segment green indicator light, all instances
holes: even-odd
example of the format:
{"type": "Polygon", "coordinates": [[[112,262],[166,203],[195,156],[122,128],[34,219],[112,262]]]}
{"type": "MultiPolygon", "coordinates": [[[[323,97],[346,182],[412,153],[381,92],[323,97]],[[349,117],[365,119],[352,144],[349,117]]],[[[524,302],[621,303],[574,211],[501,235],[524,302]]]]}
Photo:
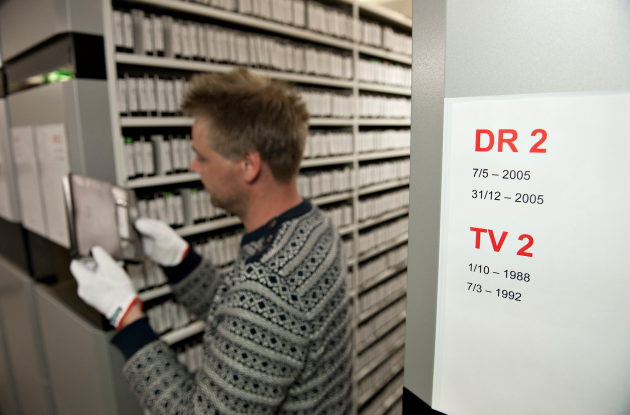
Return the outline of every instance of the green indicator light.
{"type": "Polygon", "coordinates": [[[195,194],[196,192],[197,194],[197,189],[193,188],[192,190],[191,188],[191,193],[195,194]]]}
{"type": "Polygon", "coordinates": [[[73,79],[74,77],[72,73],[68,71],[60,70],[56,70],[58,71],[53,71],[48,73],[44,75],[44,84],[53,83],[65,82],[73,79]]]}
{"type": "Polygon", "coordinates": [[[126,144],[133,144],[133,138],[129,137],[128,136],[125,140],[126,144]]]}
{"type": "Polygon", "coordinates": [[[167,198],[173,197],[173,193],[171,192],[167,192],[166,195],[167,198]]]}

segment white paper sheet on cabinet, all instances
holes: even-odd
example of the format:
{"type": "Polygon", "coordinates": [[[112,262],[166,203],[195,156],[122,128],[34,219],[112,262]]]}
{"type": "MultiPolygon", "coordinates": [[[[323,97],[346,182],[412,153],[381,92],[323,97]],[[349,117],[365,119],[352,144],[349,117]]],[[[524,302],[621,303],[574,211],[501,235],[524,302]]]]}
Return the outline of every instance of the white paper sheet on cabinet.
{"type": "Polygon", "coordinates": [[[44,218],[44,208],[43,199],[41,193],[40,178],[38,170],[36,152],[32,126],[25,126],[12,128],[13,147],[18,179],[18,184],[19,196],[21,203],[22,218],[24,227],[43,236],[46,236],[46,224],[44,218]]]}
{"type": "Polygon", "coordinates": [[[62,186],[62,177],[70,172],[65,126],[61,124],[35,126],[38,159],[41,177],[42,192],[46,209],[44,213],[48,227],[48,238],[65,247],[70,248],[67,223],[62,186]]]}

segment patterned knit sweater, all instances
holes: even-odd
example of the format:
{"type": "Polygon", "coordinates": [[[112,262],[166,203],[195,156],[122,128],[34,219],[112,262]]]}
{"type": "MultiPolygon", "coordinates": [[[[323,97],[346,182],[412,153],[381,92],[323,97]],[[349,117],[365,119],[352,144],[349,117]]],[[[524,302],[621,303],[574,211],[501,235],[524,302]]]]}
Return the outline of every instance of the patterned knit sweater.
{"type": "Polygon", "coordinates": [[[202,367],[192,375],[178,360],[174,352],[153,333],[146,318],[135,322],[119,332],[112,341],[124,352],[128,359],[123,371],[137,397],[152,414],[309,414],[350,414],[352,410],[352,345],[351,315],[346,286],[346,264],[338,232],[322,211],[306,200],[258,229],[244,236],[234,270],[222,278],[212,264],[191,253],[180,266],[165,270],[171,283],[175,297],[192,312],[206,321],[203,343],[202,367]]]}

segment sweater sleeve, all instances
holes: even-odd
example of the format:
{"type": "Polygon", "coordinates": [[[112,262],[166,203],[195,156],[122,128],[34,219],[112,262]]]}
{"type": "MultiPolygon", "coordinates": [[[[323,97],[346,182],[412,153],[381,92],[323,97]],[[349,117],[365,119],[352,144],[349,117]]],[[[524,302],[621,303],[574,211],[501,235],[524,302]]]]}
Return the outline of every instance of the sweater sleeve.
{"type": "Polygon", "coordinates": [[[262,285],[248,281],[239,286],[227,288],[226,284],[220,288],[224,295],[222,304],[213,310],[208,320],[203,348],[202,366],[194,375],[187,372],[185,367],[178,362],[175,355],[162,340],[149,343],[130,358],[124,368],[124,374],[138,398],[153,415],[194,413],[223,414],[276,414],[287,398],[289,389],[303,370],[309,347],[309,339],[302,333],[306,330],[304,316],[286,304],[278,301],[275,294],[262,285]]]}
{"type": "Polygon", "coordinates": [[[217,288],[223,280],[223,275],[219,273],[214,265],[209,260],[203,260],[193,251],[193,260],[187,262],[191,254],[179,265],[170,269],[164,268],[172,288],[173,294],[178,302],[185,306],[187,309],[198,317],[202,319],[208,314],[208,310],[216,293],[217,288]],[[184,274],[183,278],[179,277],[184,274]],[[195,255],[198,259],[194,258],[195,255]]]}

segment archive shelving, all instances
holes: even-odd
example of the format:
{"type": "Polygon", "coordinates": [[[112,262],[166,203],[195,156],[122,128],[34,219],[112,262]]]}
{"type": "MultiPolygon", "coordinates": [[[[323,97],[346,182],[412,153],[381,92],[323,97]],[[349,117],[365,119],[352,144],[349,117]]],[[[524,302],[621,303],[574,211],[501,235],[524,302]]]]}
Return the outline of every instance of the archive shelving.
{"type": "MultiPolygon", "coordinates": [[[[358,80],[359,60],[378,60],[409,69],[412,54],[399,53],[362,42],[361,31],[356,29],[345,38],[308,29],[308,23],[301,27],[221,8],[222,2],[209,0],[204,2],[216,5],[170,0],[103,0],[104,34],[113,146],[116,160],[116,176],[118,183],[145,194],[200,185],[198,174],[191,172],[127,179],[123,136],[142,133],[146,130],[176,129],[189,132],[193,119],[182,116],[121,116],[118,83],[126,72],[186,76],[199,72],[229,72],[239,64],[147,55],[141,52],[118,51],[113,18],[113,10],[136,10],[203,23],[207,22],[229,28],[296,42],[319,48],[328,48],[352,58],[352,76],[346,79],[303,73],[289,72],[258,67],[249,67],[254,73],[304,88],[321,88],[340,92],[352,98],[354,109],[352,116],[334,117],[311,116],[310,128],[316,132],[343,131],[352,135],[352,152],[304,159],[301,166],[304,172],[317,172],[333,168],[347,168],[354,177],[353,185],[347,190],[311,197],[312,202],[325,209],[329,206],[352,206],[352,223],[338,227],[344,240],[352,240],[352,249],[347,259],[353,312],[353,328],[356,336],[357,330],[406,297],[406,287],[402,285],[364,310],[360,305],[365,296],[391,283],[405,278],[406,258],[364,282],[359,275],[365,262],[387,254],[391,250],[406,246],[407,231],[360,251],[359,240],[370,232],[376,233],[408,216],[408,205],[396,206],[379,215],[359,221],[357,211],[360,200],[409,187],[409,175],[361,186],[358,176],[361,166],[409,159],[409,146],[360,153],[357,143],[361,132],[387,129],[410,130],[410,112],[398,117],[375,118],[362,116],[360,106],[361,96],[381,95],[385,97],[411,99],[410,87],[371,83],[358,80]]],[[[372,414],[399,413],[401,390],[402,360],[392,358],[404,352],[404,336],[398,339],[376,359],[363,367],[357,367],[358,358],[397,330],[404,330],[405,311],[401,310],[361,340],[354,339],[353,357],[355,362],[354,391],[355,412],[372,414]],[[361,383],[369,377],[378,375],[381,379],[368,387],[361,383]]],[[[353,0],[326,1],[325,8],[345,13],[358,28],[363,20],[411,36],[411,20],[385,9],[353,0]]],[[[180,235],[192,241],[210,235],[220,239],[220,231],[239,229],[240,219],[228,215],[196,224],[189,221],[176,229],[180,235]]],[[[202,333],[205,322],[194,321],[182,328],[168,332],[161,337],[169,344],[179,344],[202,333]]],[[[161,281],[157,286],[141,291],[140,296],[147,302],[171,295],[170,287],[161,281]]]]}

